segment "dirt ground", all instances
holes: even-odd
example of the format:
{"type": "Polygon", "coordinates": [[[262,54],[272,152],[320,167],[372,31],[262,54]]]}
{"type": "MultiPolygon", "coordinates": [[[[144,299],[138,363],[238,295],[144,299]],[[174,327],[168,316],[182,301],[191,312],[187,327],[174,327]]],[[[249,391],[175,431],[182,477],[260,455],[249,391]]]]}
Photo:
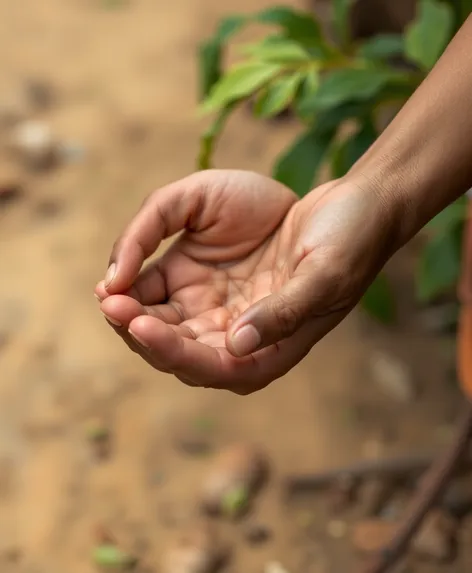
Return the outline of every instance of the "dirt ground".
{"type": "MultiPolygon", "coordinates": [[[[0,0],[0,105],[18,104],[25,82],[40,80],[52,86],[55,98],[50,108],[28,117],[46,121],[61,140],[74,144],[84,155],[42,174],[19,170],[24,197],[0,208],[0,570],[30,573],[91,573],[96,570],[90,558],[96,529],[102,523],[144,554],[149,571],[159,572],[162,555],[181,525],[192,517],[207,459],[184,454],[176,445],[176,432],[203,419],[212,421],[211,443],[217,448],[242,439],[260,444],[272,462],[271,482],[258,499],[252,518],[271,526],[272,540],[258,548],[247,545],[238,526],[226,531],[236,549],[227,571],[259,573],[269,561],[279,561],[291,573],[342,573],[351,569],[348,534],[329,539],[330,516],[307,505],[318,532],[308,540],[300,538],[296,511],[289,511],[281,500],[282,478],[289,473],[314,471],[391,452],[438,451],[447,441],[460,404],[451,369],[453,349],[450,339],[428,333],[413,302],[411,279],[412,248],[395,259],[390,269],[400,295],[400,324],[389,332],[367,322],[356,312],[313,350],[297,369],[259,394],[243,398],[222,392],[188,389],[169,376],[152,371],[122,345],[100,315],[92,290],[104,273],[111,243],[150,190],[193,171],[200,126],[195,117],[196,72],[195,47],[224,13],[253,10],[271,4],[270,0],[172,0],[131,0],[127,5],[113,8],[104,0],[0,0]],[[368,374],[369,356],[378,347],[409,367],[418,390],[417,398],[397,400],[368,374]],[[92,416],[104,416],[112,435],[111,457],[100,464],[93,459],[84,426],[92,416]],[[308,566],[306,560],[315,547],[317,553],[308,566]]],[[[231,123],[218,154],[218,166],[269,171],[271,160],[297,128],[289,122],[260,126],[243,113],[231,123]]],[[[463,557],[443,569],[425,565],[421,571],[467,571],[463,557]]],[[[0,170],[15,167],[7,157],[0,156],[0,170]]]]}

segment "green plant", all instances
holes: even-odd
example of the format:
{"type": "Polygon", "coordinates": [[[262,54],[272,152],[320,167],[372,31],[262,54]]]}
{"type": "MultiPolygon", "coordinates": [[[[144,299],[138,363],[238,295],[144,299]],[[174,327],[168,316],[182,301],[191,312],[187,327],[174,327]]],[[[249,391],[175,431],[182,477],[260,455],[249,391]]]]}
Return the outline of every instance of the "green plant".
{"type": "MultiPolygon", "coordinates": [[[[211,167],[215,146],[229,116],[244,102],[251,100],[254,116],[261,119],[272,118],[288,108],[296,115],[302,127],[301,133],[274,163],[273,176],[302,196],[313,188],[321,165],[329,160],[333,178],[342,177],[375,140],[380,132],[379,115],[385,108],[398,108],[410,97],[440,56],[453,35],[470,11],[465,8],[465,1],[419,0],[415,19],[402,35],[381,35],[356,43],[350,36],[349,14],[355,0],[333,0],[333,25],[337,42],[330,41],[314,15],[282,6],[273,7],[252,16],[231,16],[220,23],[215,35],[201,46],[199,55],[201,112],[215,116],[211,125],[202,135],[198,163],[200,170],[211,167]],[[259,42],[239,46],[240,61],[227,69],[223,69],[224,48],[237,32],[250,23],[264,24],[270,28],[270,32],[259,42]],[[352,123],[352,130],[340,129],[348,120],[352,123]]],[[[461,237],[466,203],[462,200],[449,207],[430,224],[431,236],[420,259],[416,277],[417,293],[420,301],[431,301],[456,283],[460,267],[461,237]]],[[[362,305],[367,311],[383,322],[391,322],[395,315],[395,302],[388,281],[381,273],[363,298],[362,305]]]]}

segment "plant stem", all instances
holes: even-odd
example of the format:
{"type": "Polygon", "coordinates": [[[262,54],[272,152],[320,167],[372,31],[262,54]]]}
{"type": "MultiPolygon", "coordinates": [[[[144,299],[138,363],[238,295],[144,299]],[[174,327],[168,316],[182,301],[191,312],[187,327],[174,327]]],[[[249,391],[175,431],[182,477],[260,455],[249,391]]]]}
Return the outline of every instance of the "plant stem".
{"type": "Polygon", "coordinates": [[[467,403],[465,415],[458,427],[455,439],[443,456],[438,459],[426,475],[418,493],[414,498],[404,523],[394,538],[367,567],[363,569],[363,573],[386,573],[395,565],[407,549],[413,537],[422,523],[425,517],[444,490],[466,450],[472,433],[472,403],[467,403]]]}

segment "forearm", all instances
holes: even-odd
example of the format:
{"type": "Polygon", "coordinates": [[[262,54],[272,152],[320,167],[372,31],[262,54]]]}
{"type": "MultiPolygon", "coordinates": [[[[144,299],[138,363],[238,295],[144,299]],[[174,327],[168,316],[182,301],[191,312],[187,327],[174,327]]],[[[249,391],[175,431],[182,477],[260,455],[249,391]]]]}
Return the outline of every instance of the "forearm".
{"type": "Polygon", "coordinates": [[[366,185],[377,190],[392,209],[399,208],[400,213],[398,246],[409,240],[433,217],[472,186],[472,18],[469,18],[426,79],[371,148],[353,167],[347,177],[355,181],[361,186],[366,185]]]}

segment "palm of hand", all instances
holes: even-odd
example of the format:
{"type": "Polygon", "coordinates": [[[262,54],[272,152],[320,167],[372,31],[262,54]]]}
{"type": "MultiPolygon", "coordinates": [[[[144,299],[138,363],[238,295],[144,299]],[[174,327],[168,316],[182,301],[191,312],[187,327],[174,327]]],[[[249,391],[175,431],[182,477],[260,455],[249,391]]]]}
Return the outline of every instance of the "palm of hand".
{"type": "Polygon", "coordinates": [[[164,255],[144,270],[125,294],[109,296],[102,282],[95,291],[102,301],[102,310],[126,343],[156,369],[173,373],[186,384],[216,387],[228,387],[239,393],[247,393],[265,385],[292,367],[308,349],[299,345],[296,354],[287,359],[280,355],[280,344],[271,346],[245,358],[235,358],[226,348],[227,331],[235,319],[260,300],[277,291],[288,281],[296,269],[297,217],[297,202],[292,192],[270,179],[250,173],[232,172],[217,172],[210,191],[207,187],[194,229],[185,232],[164,255]],[[135,336],[129,335],[130,326],[135,336]]]}

